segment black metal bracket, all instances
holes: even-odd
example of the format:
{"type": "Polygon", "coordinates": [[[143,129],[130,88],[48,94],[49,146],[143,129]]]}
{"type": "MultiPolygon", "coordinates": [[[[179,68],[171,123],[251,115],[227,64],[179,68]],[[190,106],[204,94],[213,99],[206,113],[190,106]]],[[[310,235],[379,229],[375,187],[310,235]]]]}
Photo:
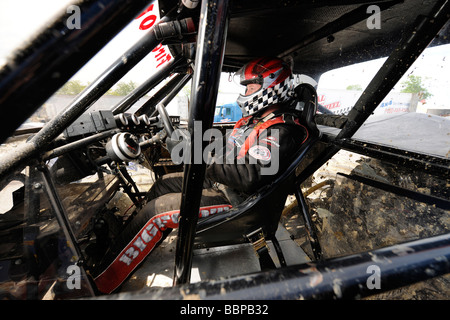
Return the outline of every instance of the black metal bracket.
{"type": "Polygon", "coordinates": [[[313,221],[311,216],[309,207],[307,204],[302,192],[298,186],[295,190],[295,195],[299,208],[304,220],[307,233],[308,233],[310,243],[314,258],[317,261],[322,259],[323,255],[316,229],[313,221]]]}
{"type": "Polygon", "coordinates": [[[269,253],[270,249],[266,241],[262,228],[258,228],[258,229],[250,233],[245,236],[252,245],[256,255],[258,257],[260,265],[262,271],[269,270],[277,268],[276,267],[269,253]]]}

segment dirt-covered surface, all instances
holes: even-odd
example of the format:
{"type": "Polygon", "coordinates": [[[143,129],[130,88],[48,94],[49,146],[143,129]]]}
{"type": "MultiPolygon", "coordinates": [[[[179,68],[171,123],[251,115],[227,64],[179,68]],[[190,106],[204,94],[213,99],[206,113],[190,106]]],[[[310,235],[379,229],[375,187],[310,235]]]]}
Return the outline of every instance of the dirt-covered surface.
{"type": "MultiPolygon", "coordinates": [[[[435,206],[364,184],[349,178],[345,175],[357,175],[428,195],[445,197],[449,184],[448,180],[417,172],[345,151],[340,151],[314,175],[313,179],[304,184],[303,191],[309,204],[325,259],[362,252],[450,232],[450,216],[449,211],[435,206]]],[[[450,299],[450,276],[448,275],[400,289],[369,297],[371,299],[450,299]]],[[[282,221],[299,245],[311,256],[311,251],[301,215],[294,199],[290,198],[291,205],[283,214],[282,221]]]]}

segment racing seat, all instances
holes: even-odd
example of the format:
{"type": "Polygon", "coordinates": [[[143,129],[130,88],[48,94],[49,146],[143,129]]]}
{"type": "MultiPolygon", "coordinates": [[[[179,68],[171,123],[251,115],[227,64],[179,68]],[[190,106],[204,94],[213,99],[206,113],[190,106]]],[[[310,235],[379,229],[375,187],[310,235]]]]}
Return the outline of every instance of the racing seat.
{"type": "MultiPolygon", "coordinates": [[[[296,178],[300,172],[296,170],[310,149],[320,139],[321,134],[316,125],[314,118],[317,111],[317,93],[313,86],[304,83],[297,86],[295,92],[297,103],[304,104],[300,117],[300,121],[307,129],[309,134],[307,139],[293,157],[293,160],[286,170],[279,175],[271,184],[263,187],[244,201],[226,212],[199,220],[194,245],[198,248],[204,248],[252,242],[258,254],[262,270],[276,267],[272,261],[268,261],[268,249],[264,240],[272,241],[281,264],[285,266],[285,261],[275,235],[278,225],[288,194],[295,193],[299,205],[303,202],[298,199],[298,195],[302,198],[300,187],[296,178]]],[[[305,217],[304,206],[301,211],[305,217]]]]}

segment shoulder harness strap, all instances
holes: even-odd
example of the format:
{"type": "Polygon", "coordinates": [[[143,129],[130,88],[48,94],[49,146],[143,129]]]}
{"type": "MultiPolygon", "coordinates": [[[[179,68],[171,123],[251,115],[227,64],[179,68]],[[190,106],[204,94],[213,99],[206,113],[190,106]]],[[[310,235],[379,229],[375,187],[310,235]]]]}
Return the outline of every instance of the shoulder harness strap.
{"type": "MultiPolygon", "coordinates": [[[[244,157],[250,148],[255,142],[261,133],[268,128],[276,124],[283,123],[291,124],[296,125],[303,127],[306,132],[306,136],[302,143],[304,143],[308,136],[308,130],[300,123],[298,115],[294,112],[283,110],[278,110],[271,113],[258,122],[253,129],[245,141],[244,145],[241,147],[237,158],[239,159],[244,157]]],[[[233,136],[240,127],[247,125],[250,120],[251,122],[252,116],[248,116],[239,120],[236,124],[231,135],[233,136]]]]}

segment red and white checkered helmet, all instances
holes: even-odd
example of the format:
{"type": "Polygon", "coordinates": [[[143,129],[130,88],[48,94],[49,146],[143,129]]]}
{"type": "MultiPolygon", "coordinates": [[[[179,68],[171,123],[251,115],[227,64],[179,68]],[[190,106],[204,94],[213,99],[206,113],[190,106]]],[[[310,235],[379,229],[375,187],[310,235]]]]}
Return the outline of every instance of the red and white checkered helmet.
{"type": "Polygon", "coordinates": [[[255,83],[260,84],[261,88],[257,91],[249,95],[244,95],[240,94],[237,101],[242,110],[244,115],[250,115],[269,106],[287,101],[291,99],[293,86],[293,79],[291,67],[281,59],[277,58],[257,58],[244,65],[236,74],[239,78],[239,84],[244,85],[255,83]]]}

